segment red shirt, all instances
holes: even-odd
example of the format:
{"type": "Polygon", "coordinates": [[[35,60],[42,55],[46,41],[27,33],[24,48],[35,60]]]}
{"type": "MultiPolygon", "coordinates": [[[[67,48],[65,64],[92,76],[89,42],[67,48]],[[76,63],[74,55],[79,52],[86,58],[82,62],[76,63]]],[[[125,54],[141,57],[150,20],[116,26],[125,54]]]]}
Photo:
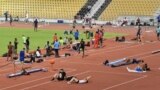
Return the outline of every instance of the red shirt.
{"type": "Polygon", "coordinates": [[[95,40],[99,40],[100,36],[97,32],[95,35],[95,40]]]}

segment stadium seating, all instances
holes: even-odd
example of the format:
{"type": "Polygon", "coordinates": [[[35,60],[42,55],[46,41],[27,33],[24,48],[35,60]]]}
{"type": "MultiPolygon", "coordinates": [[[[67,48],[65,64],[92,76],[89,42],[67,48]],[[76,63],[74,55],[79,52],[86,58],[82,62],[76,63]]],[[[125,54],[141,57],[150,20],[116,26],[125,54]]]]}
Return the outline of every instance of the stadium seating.
{"type": "Polygon", "coordinates": [[[0,16],[4,15],[2,13],[2,9],[0,7],[0,16]]]}
{"type": "Polygon", "coordinates": [[[106,9],[101,15],[99,18],[99,20],[104,20],[109,21],[114,20],[118,18],[118,16],[153,16],[153,15],[158,8],[159,8],[160,4],[160,0],[112,0],[112,1],[108,7],[106,9]]]}
{"type": "Polygon", "coordinates": [[[85,4],[77,14],[77,16],[81,16],[81,18],[84,18],[85,16],[90,10],[88,7],[88,6],[93,7],[93,5],[98,1],[96,0],[88,0],[85,4]]]}
{"type": "Polygon", "coordinates": [[[95,16],[91,17],[97,20],[98,18],[102,13],[109,5],[112,0],[105,0],[105,1],[102,5],[94,15],[95,16]]]}
{"type": "Polygon", "coordinates": [[[0,16],[4,15],[2,13],[2,5],[1,0],[0,1],[0,16]]]}
{"type": "Polygon", "coordinates": [[[53,18],[58,19],[56,18],[61,19],[62,18],[69,19],[73,19],[74,17],[81,8],[86,2],[88,0],[0,0],[0,5],[1,3],[0,7],[3,7],[1,12],[9,11],[10,14],[13,14],[11,15],[15,17],[17,16],[21,17],[25,17],[25,12],[27,11],[29,15],[29,17],[33,17],[46,18],[53,18]]]}

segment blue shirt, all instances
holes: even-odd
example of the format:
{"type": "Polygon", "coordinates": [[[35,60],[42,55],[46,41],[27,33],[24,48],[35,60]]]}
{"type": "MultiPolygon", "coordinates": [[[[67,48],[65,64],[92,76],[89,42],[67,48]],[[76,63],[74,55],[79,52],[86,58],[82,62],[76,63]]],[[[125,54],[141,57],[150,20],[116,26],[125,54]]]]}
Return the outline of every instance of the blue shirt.
{"type": "Polygon", "coordinates": [[[139,67],[138,68],[137,66],[136,71],[144,71],[139,67]]]}
{"type": "Polygon", "coordinates": [[[57,40],[54,44],[54,49],[59,49],[60,44],[57,40]]]}
{"type": "Polygon", "coordinates": [[[20,61],[24,61],[25,56],[25,52],[24,51],[20,51],[20,61]]]}
{"type": "Polygon", "coordinates": [[[74,34],[74,37],[79,37],[79,32],[76,31],[74,34]]]}

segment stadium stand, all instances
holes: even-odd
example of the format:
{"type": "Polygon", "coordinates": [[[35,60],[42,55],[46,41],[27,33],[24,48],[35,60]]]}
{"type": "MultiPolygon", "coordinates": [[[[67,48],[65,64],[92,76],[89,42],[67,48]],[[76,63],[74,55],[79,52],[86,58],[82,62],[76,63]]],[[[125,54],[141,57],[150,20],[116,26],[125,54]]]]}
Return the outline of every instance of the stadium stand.
{"type": "Polygon", "coordinates": [[[2,16],[2,9],[0,7],[0,16],[2,16]]]}
{"type": "Polygon", "coordinates": [[[0,6],[0,17],[2,14],[2,8],[0,6]]]}
{"type": "Polygon", "coordinates": [[[20,17],[25,17],[26,10],[28,12],[29,16],[30,17],[47,18],[61,19],[62,18],[69,19],[73,19],[74,17],[81,8],[86,2],[88,0],[0,0],[0,5],[1,3],[0,7],[3,7],[1,11],[0,10],[1,14],[7,11],[11,14],[12,14],[13,17],[19,16],[20,17]]]}
{"type": "Polygon", "coordinates": [[[100,14],[99,20],[103,20],[110,21],[114,20],[118,18],[118,16],[153,16],[153,15],[155,12],[159,7],[160,0],[112,0],[112,2],[110,4],[101,15],[100,14]]]}
{"type": "Polygon", "coordinates": [[[112,0],[105,0],[105,2],[103,4],[94,15],[92,18],[97,19],[98,19],[98,18],[102,13],[108,6],[112,0]]]}
{"type": "Polygon", "coordinates": [[[85,4],[80,10],[77,14],[77,16],[81,16],[79,17],[84,18],[86,14],[90,11],[91,7],[95,4],[97,0],[88,0],[85,4]]]}

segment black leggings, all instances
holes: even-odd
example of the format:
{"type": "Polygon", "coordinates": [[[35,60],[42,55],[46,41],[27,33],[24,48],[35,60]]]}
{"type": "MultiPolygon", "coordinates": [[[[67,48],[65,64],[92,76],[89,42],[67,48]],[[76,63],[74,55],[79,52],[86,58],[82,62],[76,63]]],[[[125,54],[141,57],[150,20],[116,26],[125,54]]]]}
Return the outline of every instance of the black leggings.
{"type": "Polygon", "coordinates": [[[157,33],[157,37],[159,37],[160,35],[160,33],[157,33]]]}
{"type": "Polygon", "coordinates": [[[54,49],[55,53],[55,57],[59,57],[59,51],[58,53],[59,50],[58,49],[54,49]]]}

